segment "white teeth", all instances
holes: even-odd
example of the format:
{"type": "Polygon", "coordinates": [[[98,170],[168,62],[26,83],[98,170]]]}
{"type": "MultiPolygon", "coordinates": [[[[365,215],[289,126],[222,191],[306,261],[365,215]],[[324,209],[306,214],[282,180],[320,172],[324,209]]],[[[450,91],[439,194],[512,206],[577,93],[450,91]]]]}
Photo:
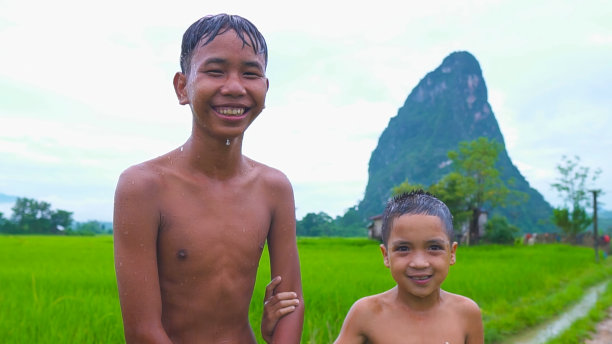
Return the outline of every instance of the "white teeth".
{"type": "Polygon", "coordinates": [[[218,108],[217,111],[218,112],[221,114],[231,116],[239,116],[243,114],[245,110],[244,108],[235,108],[225,107],[223,108],[218,108]]]}
{"type": "Polygon", "coordinates": [[[419,277],[411,277],[412,279],[417,280],[425,280],[431,277],[429,276],[423,276],[419,277]]]}

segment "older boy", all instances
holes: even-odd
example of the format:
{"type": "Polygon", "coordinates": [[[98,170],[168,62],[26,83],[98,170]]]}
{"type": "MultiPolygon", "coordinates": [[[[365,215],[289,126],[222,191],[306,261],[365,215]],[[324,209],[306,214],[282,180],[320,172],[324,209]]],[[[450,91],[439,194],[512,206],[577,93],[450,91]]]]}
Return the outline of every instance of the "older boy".
{"type": "Polygon", "coordinates": [[[382,235],[384,240],[381,246],[384,261],[397,285],[384,293],[363,298],[354,303],[347,315],[335,344],[360,343],[416,343],[454,344],[463,343],[478,344],[484,342],[483,329],[480,310],[476,303],[468,298],[441,290],[440,286],[448,274],[449,266],[455,264],[457,244],[453,239],[452,216],[444,203],[431,195],[420,190],[394,197],[387,205],[383,215],[382,235]]]}
{"type": "MultiPolygon", "coordinates": [[[[267,62],[267,48],[264,38],[253,24],[238,16],[222,14],[202,18],[190,26],[183,36],[180,71],[174,77],[174,87],[180,104],[190,106],[193,117],[191,135],[182,146],[164,155],[129,168],[120,175],[115,196],[114,228],[115,264],[126,339],[127,343],[255,343],[255,338],[248,320],[248,312],[259,262],[266,239],[268,243],[272,276],[282,276],[282,282],[276,287],[279,292],[294,291],[302,305],[299,262],[295,233],[295,211],[292,187],[285,175],[279,171],[243,156],[241,151],[244,132],[263,109],[269,84],[265,74],[267,62]]],[[[298,307],[278,322],[269,341],[277,343],[299,343],[302,331],[303,307],[298,307]]]]}

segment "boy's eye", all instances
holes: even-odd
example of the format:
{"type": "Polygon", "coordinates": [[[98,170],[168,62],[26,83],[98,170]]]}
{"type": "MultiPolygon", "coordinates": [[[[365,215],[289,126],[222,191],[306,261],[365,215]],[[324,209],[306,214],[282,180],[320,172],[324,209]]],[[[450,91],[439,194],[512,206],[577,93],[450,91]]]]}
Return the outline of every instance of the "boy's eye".
{"type": "Polygon", "coordinates": [[[206,70],[205,73],[211,76],[219,76],[223,75],[223,71],[215,69],[211,70],[206,70]]]}
{"type": "Polygon", "coordinates": [[[395,251],[404,252],[410,251],[408,250],[410,249],[406,246],[399,246],[395,248],[395,251]]]}
{"type": "Polygon", "coordinates": [[[443,250],[444,248],[440,245],[432,245],[431,247],[430,245],[430,250],[443,250]]]}
{"type": "Polygon", "coordinates": [[[261,73],[253,72],[245,72],[244,75],[247,78],[251,79],[258,78],[262,77],[263,76],[259,74],[261,73]]]}

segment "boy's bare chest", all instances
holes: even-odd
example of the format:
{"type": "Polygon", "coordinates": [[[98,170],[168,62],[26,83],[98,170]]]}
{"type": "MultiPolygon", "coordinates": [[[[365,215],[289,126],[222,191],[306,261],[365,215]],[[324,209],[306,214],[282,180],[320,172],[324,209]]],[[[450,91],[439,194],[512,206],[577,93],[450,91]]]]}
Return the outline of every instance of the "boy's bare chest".
{"type": "Polygon", "coordinates": [[[461,320],[453,317],[448,317],[447,314],[441,314],[437,317],[428,317],[423,319],[403,317],[382,317],[376,320],[376,324],[372,324],[368,337],[370,343],[403,343],[408,344],[412,343],[417,344],[464,344],[466,337],[465,331],[461,324],[461,320]]]}
{"type": "Polygon", "coordinates": [[[250,267],[254,261],[258,261],[267,237],[272,219],[273,210],[267,197],[258,187],[246,185],[240,190],[223,185],[219,186],[179,184],[167,190],[164,202],[160,204],[159,252],[162,260],[170,263],[175,262],[181,266],[189,266],[204,273],[211,268],[229,265],[239,269],[250,267]]]}

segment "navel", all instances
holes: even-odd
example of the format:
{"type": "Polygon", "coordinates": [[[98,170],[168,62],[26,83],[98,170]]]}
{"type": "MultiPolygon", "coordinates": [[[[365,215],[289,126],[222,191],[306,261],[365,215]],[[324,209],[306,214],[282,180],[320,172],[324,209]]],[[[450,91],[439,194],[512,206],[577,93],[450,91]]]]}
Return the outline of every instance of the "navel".
{"type": "Polygon", "coordinates": [[[177,253],[177,258],[180,260],[185,260],[187,257],[187,250],[185,249],[180,249],[177,253]]]}

